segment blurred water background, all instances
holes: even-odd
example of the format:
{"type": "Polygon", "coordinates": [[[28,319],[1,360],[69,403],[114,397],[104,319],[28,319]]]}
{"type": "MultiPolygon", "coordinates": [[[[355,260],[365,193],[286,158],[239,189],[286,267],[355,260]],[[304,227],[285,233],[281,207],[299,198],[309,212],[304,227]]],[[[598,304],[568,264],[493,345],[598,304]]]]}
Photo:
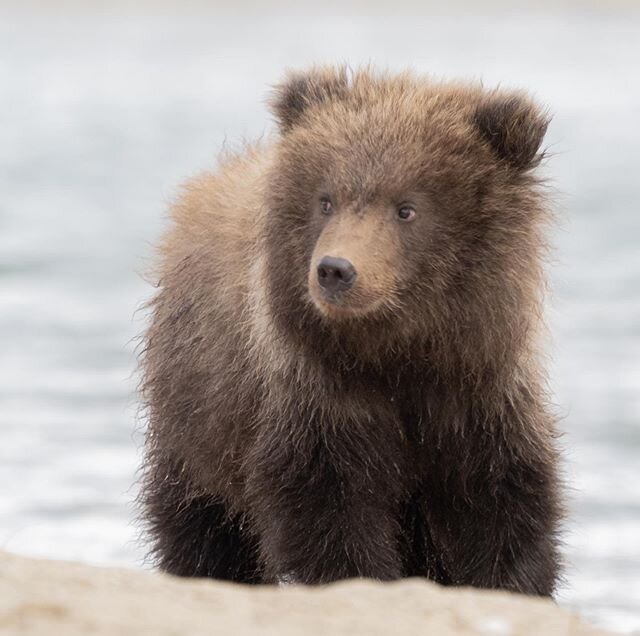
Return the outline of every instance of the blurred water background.
{"type": "Polygon", "coordinates": [[[553,390],[560,414],[571,502],[566,537],[567,577],[558,599],[598,623],[622,631],[640,630],[640,10],[635,3],[524,3],[516,13],[512,4],[400,2],[295,6],[253,2],[60,3],[40,1],[0,6],[0,547],[21,553],[140,567],[144,551],[137,542],[131,504],[141,436],[134,434],[136,417],[134,336],[144,328],[144,315],[134,313],[152,291],[142,278],[177,184],[187,176],[215,165],[219,150],[273,130],[264,106],[265,91],[288,68],[319,62],[373,63],[392,70],[404,68],[528,88],[556,113],[546,141],[553,156],[547,166],[561,218],[554,232],[555,255],[550,265],[552,294],[548,314],[554,340],[551,350],[553,390]]]}

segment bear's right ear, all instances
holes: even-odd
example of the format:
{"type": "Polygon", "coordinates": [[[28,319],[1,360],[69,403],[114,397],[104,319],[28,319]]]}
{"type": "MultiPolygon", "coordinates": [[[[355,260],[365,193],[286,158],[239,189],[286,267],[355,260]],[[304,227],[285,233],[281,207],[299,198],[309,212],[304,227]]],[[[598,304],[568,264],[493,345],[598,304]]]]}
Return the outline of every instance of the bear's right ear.
{"type": "Polygon", "coordinates": [[[300,120],[307,109],[331,100],[342,99],[347,95],[349,87],[349,81],[346,68],[317,68],[307,72],[291,72],[283,83],[276,85],[269,101],[270,109],[276,117],[282,132],[286,132],[295,126],[300,120]]]}

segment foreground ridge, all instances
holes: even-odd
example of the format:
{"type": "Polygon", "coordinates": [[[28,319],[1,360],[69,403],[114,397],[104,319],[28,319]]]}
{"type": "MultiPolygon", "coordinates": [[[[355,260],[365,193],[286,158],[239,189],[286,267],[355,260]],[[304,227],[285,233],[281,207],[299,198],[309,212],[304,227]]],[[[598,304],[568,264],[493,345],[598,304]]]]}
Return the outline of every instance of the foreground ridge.
{"type": "Polygon", "coordinates": [[[161,573],[96,567],[83,564],[30,559],[0,551],[0,634],[64,636],[108,634],[209,636],[213,634],[256,635],[373,635],[436,634],[440,636],[482,634],[502,636],[557,635],[587,636],[608,633],[588,626],[575,616],[548,600],[515,595],[504,592],[447,588],[419,579],[409,579],[392,583],[355,580],[319,587],[286,587],[246,586],[207,580],[179,579],[161,573]]]}

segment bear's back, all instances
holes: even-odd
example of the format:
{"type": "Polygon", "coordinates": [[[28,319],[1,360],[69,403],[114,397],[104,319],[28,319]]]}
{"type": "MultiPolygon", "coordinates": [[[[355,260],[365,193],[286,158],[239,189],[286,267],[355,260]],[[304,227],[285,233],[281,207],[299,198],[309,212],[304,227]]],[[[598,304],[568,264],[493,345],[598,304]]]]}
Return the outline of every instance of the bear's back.
{"type": "Polygon", "coordinates": [[[234,452],[238,422],[246,422],[252,418],[259,391],[258,380],[248,360],[247,342],[251,337],[249,310],[253,272],[263,221],[263,182],[270,151],[252,146],[243,153],[224,160],[216,173],[206,173],[185,184],[171,211],[172,222],[159,247],[160,257],[156,273],[159,290],[151,305],[152,317],[143,354],[145,372],[144,391],[159,448],[171,448],[174,459],[187,463],[193,483],[205,489],[232,481],[227,473],[218,475],[215,469],[222,455],[234,452]],[[205,438],[209,441],[205,452],[195,452],[205,438]]]}
{"type": "Polygon", "coordinates": [[[202,255],[207,257],[206,265],[218,293],[225,294],[246,286],[246,278],[258,239],[264,215],[263,206],[264,179],[269,159],[269,149],[253,146],[245,149],[243,153],[231,156],[223,160],[215,173],[204,173],[183,185],[180,195],[171,210],[172,225],[160,244],[160,278],[179,267],[182,261],[202,255]]]}

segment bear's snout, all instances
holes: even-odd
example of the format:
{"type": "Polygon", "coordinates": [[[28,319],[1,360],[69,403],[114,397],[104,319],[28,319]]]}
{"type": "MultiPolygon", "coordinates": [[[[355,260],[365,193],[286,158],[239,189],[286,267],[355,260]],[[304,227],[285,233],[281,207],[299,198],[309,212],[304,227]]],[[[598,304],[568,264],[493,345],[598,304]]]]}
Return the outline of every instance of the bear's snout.
{"type": "Polygon", "coordinates": [[[330,256],[324,256],[320,261],[317,267],[317,276],[319,285],[325,290],[332,293],[336,293],[347,290],[352,287],[357,276],[356,270],[352,263],[347,259],[330,256]]]}

